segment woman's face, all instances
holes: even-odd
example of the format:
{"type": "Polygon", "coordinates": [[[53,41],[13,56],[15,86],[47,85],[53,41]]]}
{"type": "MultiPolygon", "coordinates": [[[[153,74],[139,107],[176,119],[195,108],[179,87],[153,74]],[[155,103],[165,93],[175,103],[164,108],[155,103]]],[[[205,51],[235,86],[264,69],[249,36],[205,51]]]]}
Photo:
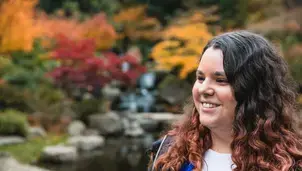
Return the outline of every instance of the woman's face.
{"type": "Polygon", "coordinates": [[[235,108],[237,103],[234,97],[232,88],[228,81],[224,71],[223,64],[223,55],[221,50],[210,47],[205,52],[201,58],[196,74],[196,80],[192,90],[194,102],[196,108],[199,114],[199,117],[201,124],[209,128],[232,128],[233,118],[234,120],[235,108]]]}

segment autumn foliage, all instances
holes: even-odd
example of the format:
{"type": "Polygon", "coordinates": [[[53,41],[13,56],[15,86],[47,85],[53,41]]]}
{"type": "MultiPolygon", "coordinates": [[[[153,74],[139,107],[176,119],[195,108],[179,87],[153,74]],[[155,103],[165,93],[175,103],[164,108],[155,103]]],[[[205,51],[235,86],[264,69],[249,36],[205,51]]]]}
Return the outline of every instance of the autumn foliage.
{"type": "Polygon", "coordinates": [[[75,40],[79,40],[89,38],[93,39],[96,43],[96,49],[101,50],[108,50],[114,45],[117,35],[113,26],[107,22],[106,14],[100,13],[81,22],[77,17],[66,18],[62,16],[55,16],[46,15],[45,13],[36,11],[37,0],[5,0],[0,2],[0,53],[9,53],[13,51],[31,51],[33,47],[33,43],[37,37],[38,38],[42,39],[45,47],[50,47],[50,43],[59,35],[64,35],[75,40]]]}
{"type": "Polygon", "coordinates": [[[83,39],[93,39],[96,43],[96,50],[107,50],[111,48],[114,44],[117,38],[117,34],[113,26],[110,24],[108,22],[105,14],[101,13],[95,15],[89,18],[82,22],[76,17],[71,18],[59,17],[58,16],[54,17],[48,16],[42,13],[37,17],[37,24],[39,28],[41,37],[49,39],[56,39],[60,35],[68,36],[69,38],[77,41],[83,39]]]}
{"type": "Polygon", "coordinates": [[[37,0],[2,0],[0,3],[0,53],[6,53],[19,50],[28,51],[32,50],[33,41],[36,37],[36,31],[34,17],[33,19],[34,13],[34,9],[37,3],[37,0]]]}
{"type": "Polygon", "coordinates": [[[44,40],[43,42],[45,46],[49,45],[47,41],[45,40],[51,40],[49,41],[55,40],[57,36],[62,35],[68,36],[70,39],[75,40],[79,40],[83,38],[83,27],[81,27],[79,22],[76,18],[72,17],[68,18],[68,19],[61,16],[49,16],[42,12],[41,11],[38,15],[37,13],[36,22],[36,26],[38,30],[39,37],[43,39],[44,40]]]}
{"type": "Polygon", "coordinates": [[[122,33],[118,36],[121,38],[128,37],[132,40],[136,40],[141,39],[154,41],[160,39],[161,24],[160,23],[156,18],[147,16],[146,13],[146,6],[142,5],[131,7],[122,10],[113,17],[114,22],[124,29],[122,29],[122,33]]]}
{"type": "Polygon", "coordinates": [[[187,75],[189,73],[196,69],[198,58],[201,52],[207,41],[212,38],[212,34],[210,33],[206,24],[206,17],[202,13],[198,12],[194,12],[187,16],[178,17],[174,19],[168,27],[163,31],[162,36],[163,40],[155,45],[151,53],[151,57],[154,58],[157,63],[157,68],[160,69],[170,70],[178,65],[182,66],[179,77],[184,79],[187,75]]]}
{"type": "Polygon", "coordinates": [[[107,22],[106,15],[102,13],[100,13],[90,18],[92,19],[87,20],[82,24],[83,26],[83,36],[89,38],[93,39],[95,40],[97,49],[106,50],[111,48],[114,44],[117,38],[117,34],[113,26],[107,22]]]}
{"type": "Polygon", "coordinates": [[[113,80],[117,80],[124,84],[128,84],[129,85],[134,84],[139,75],[140,75],[146,70],[144,66],[141,66],[139,62],[133,57],[129,55],[119,56],[114,53],[110,52],[104,53],[98,56],[95,55],[96,48],[95,50],[96,45],[93,39],[88,39],[76,41],[70,39],[64,36],[60,36],[58,39],[57,46],[53,54],[53,59],[59,61],[60,65],[51,72],[49,74],[54,80],[56,84],[66,89],[77,88],[100,88],[109,83],[113,80]],[[123,67],[125,64],[130,67],[127,68],[123,67]]]}

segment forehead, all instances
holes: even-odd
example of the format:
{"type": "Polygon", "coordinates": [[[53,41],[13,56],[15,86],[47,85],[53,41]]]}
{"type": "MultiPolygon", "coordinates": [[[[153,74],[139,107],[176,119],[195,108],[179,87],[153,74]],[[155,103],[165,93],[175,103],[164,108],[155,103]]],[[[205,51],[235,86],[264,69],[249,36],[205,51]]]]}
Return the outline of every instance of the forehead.
{"type": "Polygon", "coordinates": [[[199,70],[205,73],[206,72],[215,72],[217,71],[222,72],[224,71],[223,64],[223,55],[221,50],[219,49],[215,49],[211,47],[207,49],[202,56],[200,61],[199,63],[198,70],[199,70]]]}

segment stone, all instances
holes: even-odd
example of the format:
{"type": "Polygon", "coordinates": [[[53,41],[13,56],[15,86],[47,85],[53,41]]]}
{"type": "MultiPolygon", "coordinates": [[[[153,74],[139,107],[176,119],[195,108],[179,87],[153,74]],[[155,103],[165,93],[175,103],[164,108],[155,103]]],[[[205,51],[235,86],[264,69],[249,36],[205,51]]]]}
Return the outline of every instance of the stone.
{"type": "Polygon", "coordinates": [[[129,128],[128,126],[125,130],[125,135],[131,137],[138,137],[143,135],[144,134],[144,130],[140,127],[139,123],[135,120],[136,121],[133,121],[129,123],[129,128]]]}
{"type": "Polygon", "coordinates": [[[165,112],[159,113],[161,112],[158,112],[154,113],[133,113],[131,117],[134,117],[139,123],[141,127],[142,128],[147,132],[155,132],[169,126],[176,121],[181,120],[185,115],[169,113],[170,112],[165,112]]]}
{"type": "Polygon", "coordinates": [[[28,137],[31,138],[42,137],[46,137],[47,135],[46,131],[42,128],[40,127],[30,127],[28,131],[28,137]]]}
{"type": "Polygon", "coordinates": [[[9,145],[17,144],[21,144],[26,142],[25,138],[18,136],[0,136],[0,146],[9,145]]]}
{"type": "Polygon", "coordinates": [[[79,149],[80,150],[84,151],[88,151],[96,149],[101,147],[104,146],[105,142],[105,139],[101,136],[92,135],[90,136],[78,136],[70,137],[67,142],[68,145],[71,145],[79,149]]]}
{"type": "Polygon", "coordinates": [[[44,148],[41,154],[40,161],[44,162],[59,163],[64,163],[71,162],[75,161],[78,157],[77,147],[76,149],[76,147],[60,145],[56,145],[58,146],[48,146],[44,148]]]}
{"type": "Polygon", "coordinates": [[[84,129],[83,135],[85,136],[89,136],[94,135],[95,136],[99,135],[99,134],[98,130],[94,129],[86,129],[85,131],[84,129]]]}
{"type": "Polygon", "coordinates": [[[104,114],[97,114],[89,116],[89,127],[93,129],[97,129],[101,135],[105,135],[121,133],[123,130],[123,126],[122,121],[119,115],[112,111],[104,114]]]}
{"type": "Polygon", "coordinates": [[[71,136],[75,136],[82,135],[82,134],[86,128],[85,124],[81,121],[77,120],[76,121],[72,121],[69,125],[67,129],[68,130],[68,134],[71,136]]]}
{"type": "Polygon", "coordinates": [[[112,100],[117,97],[118,97],[121,92],[120,93],[120,89],[111,85],[107,85],[102,89],[102,93],[104,97],[105,98],[111,100],[112,100]]]}
{"type": "Polygon", "coordinates": [[[147,132],[154,132],[158,131],[159,126],[159,122],[156,121],[151,119],[140,117],[138,117],[137,120],[139,123],[142,129],[147,132]]]}
{"type": "Polygon", "coordinates": [[[44,169],[34,166],[29,165],[21,164],[19,162],[9,155],[6,155],[0,154],[0,171],[50,171],[45,169],[44,169]]]}
{"type": "Polygon", "coordinates": [[[141,117],[147,119],[151,119],[155,121],[160,122],[173,123],[173,122],[178,120],[182,118],[184,115],[179,114],[175,114],[167,112],[164,112],[160,113],[140,113],[136,115],[140,115],[137,117],[141,117]]]}

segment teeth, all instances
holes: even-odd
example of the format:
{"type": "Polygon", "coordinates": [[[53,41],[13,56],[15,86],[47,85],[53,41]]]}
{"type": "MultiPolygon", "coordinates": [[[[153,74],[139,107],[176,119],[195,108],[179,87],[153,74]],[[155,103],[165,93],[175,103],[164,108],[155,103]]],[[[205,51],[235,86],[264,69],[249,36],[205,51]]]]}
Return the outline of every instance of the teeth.
{"type": "Polygon", "coordinates": [[[202,103],[202,106],[206,108],[212,108],[216,107],[216,105],[208,103],[202,103]]]}

